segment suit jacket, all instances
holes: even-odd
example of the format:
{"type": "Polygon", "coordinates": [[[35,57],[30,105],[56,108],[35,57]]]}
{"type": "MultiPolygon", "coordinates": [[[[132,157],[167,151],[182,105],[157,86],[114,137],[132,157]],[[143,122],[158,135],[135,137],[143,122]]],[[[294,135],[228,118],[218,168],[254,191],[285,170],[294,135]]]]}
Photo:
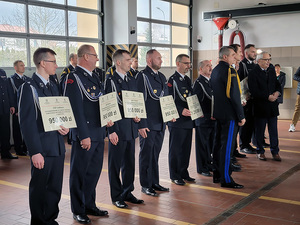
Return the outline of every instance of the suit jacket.
{"type": "Polygon", "coordinates": [[[256,65],[256,63],[252,62],[251,64],[250,61],[245,58],[240,62],[243,62],[246,66],[249,73],[253,68],[254,70],[254,68],[256,65]]]}
{"type": "Polygon", "coordinates": [[[191,79],[187,76],[186,75],[183,79],[177,71],[169,78],[167,86],[168,86],[168,92],[173,96],[174,100],[178,113],[180,117],[175,121],[177,122],[168,122],[168,126],[173,127],[188,129],[192,129],[194,124],[190,117],[182,116],[182,112],[184,108],[188,109],[188,105],[187,102],[182,100],[177,92],[175,87],[174,86],[174,82],[176,83],[181,96],[186,100],[186,97],[190,96],[192,93],[191,79]]]}
{"type": "Polygon", "coordinates": [[[286,81],[286,74],[283,72],[281,70],[279,76],[277,76],[277,80],[279,81],[281,88],[281,94],[278,98],[278,100],[277,98],[278,103],[283,103],[284,85],[285,87],[286,81]]]}
{"type": "Polygon", "coordinates": [[[34,98],[40,97],[55,96],[59,96],[59,92],[55,84],[53,84],[50,80],[51,90],[47,88],[39,77],[34,73],[31,81],[25,83],[19,88],[18,92],[19,110],[19,114],[20,128],[26,145],[30,155],[34,155],[40,153],[44,156],[57,156],[61,155],[65,153],[65,147],[64,143],[63,136],[56,131],[45,132],[42,120],[41,113],[39,109],[35,103],[34,98]],[[31,85],[35,89],[32,91],[31,85]]]}
{"type": "Polygon", "coordinates": [[[149,95],[149,91],[145,86],[143,74],[147,77],[154,93],[158,96],[160,96],[163,91],[163,96],[169,95],[168,94],[168,89],[166,84],[167,82],[165,76],[160,72],[157,73],[159,74],[155,74],[152,69],[148,66],[146,66],[146,68],[138,73],[137,78],[137,85],[138,91],[143,93],[145,98],[145,104],[147,115],[147,119],[141,119],[140,123],[139,124],[139,128],[149,128],[150,130],[161,131],[165,129],[165,124],[162,117],[161,111],[160,104],[159,100],[155,100],[149,95]]]}
{"type": "Polygon", "coordinates": [[[193,93],[196,94],[200,103],[204,116],[195,120],[195,125],[198,126],[213,127],[215,123],[215,121],[211,119],[211,113],[212,97],[213,93],[209,80],[204,77],[205,76],[200,75],[195,82],[193,86],[193,93]]]}
{"type": "Polygon", "coordinates": [[[294,80],[298,82],[297,89],[297,94],[300,95],[300,67],[299,67],[293,77],[294,80]]]}
{"type": "MultiPolygon", "coordinates": [[[[121,120],[114,122],[113,126],[108,128],[109,133],[111,133],[116,132],[120,140],[130,140],[135,139],[138,135],[138,128],[137,123],[134,122],[132,118],[125,118],[124,115],[124,111],[123,106],[119,104],[119,107],[122,118],[121,120]]],[[[117,72],[115,71],[112,75],[108,75],[108,76],[105,82],[105,93],[108,93],[113,92],[112,86],[112,82],[113,82],[116,88],[116,92],[122,101],[122,90],[135,91],[137,91],[135,79],[134,77],[127,77],[128,81],[123,80],[117,72]]]]}
{"type": "Polygon", "coordinates": [[[74,71],[69,74],[67,82],[66,91],[66,96],[69,97],[72,108],[76,122],[78,128],[71,128],[71,136],[74,141],[80,141],[86,138],[90,137],[92,141],[102,141],[105,137],[105,128],[101,126],[100,120],[100,116],[99,99],[94,101],[90,101],[80,88],[76,79],[75,74],[77,75],[83,85],[85,90],[92,96],[97,96],[100,92],[104,93],[102,84],[97,75],[90,76],[86,71],[81,68],[77,66],[74,71]]]}
{"type": "Polygon", "coordinates": [[[231,72],[231,81],[229,85],[230,88],[229,97],[226,94],[226,90],[228,83],[228,78],[229,64],[221,60],[218,65],[213,69],[210,80],[213,91],[214,99],[214,106],[213,117],[217,119],[224,120],[233,120],[240,121],[245,118],[243,110],[241,103],[240,92],[238,84],[237,75],[236,71],[232,68],[230,68],[231,72]]]}
{"type": "Polygon", "coordinates": [[[254,69],[249,72],[248,79],[249,89],[253,98],[253,112],[255,117],[260,117],[265,118],[274,117],[279,115],[278,105],[278,101],[272,102],[268,100],[269,95],[270,95],[277,91],[281,93],[281,87],[276,77],[276,73],[273,65],[270,65],[267,70],[262,70],[259,65],[256,65],[254,69]]]}
{"type": "Polygon", "coordinates": [[[14,97],[13,88],[11,84],[8,79],[4,70],[0,69],[0,115],[7,114],[11,113],[10,112],[10,108],[13,107],[17,108],[16,107],[16,102],[14,97]]]}

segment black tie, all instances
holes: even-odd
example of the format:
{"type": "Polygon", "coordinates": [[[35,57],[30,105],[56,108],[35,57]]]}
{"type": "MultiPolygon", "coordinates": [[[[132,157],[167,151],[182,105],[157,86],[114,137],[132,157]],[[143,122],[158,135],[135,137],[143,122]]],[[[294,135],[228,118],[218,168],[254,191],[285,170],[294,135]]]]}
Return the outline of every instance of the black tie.
{"type": "Polygon", "coordinates": [[[46,85],[47,88],[51,93],[53,95],[50,82],[49,81],[46,85]]]}
{"type": "Polygon", "coordinates": [[[124,75],[124,79],[127,83],[128,82],[128,78],[127,75],[124,75]]]}

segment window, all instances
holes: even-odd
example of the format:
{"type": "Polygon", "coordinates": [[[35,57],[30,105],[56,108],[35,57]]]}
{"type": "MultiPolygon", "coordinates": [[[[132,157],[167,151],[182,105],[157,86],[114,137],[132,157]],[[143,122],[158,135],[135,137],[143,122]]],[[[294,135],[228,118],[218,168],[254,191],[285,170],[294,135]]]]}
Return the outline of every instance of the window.
{"type": "Polygon", "coordinates": [[[161,53],[163,60],[162,66],[167,67],[176,66],[175,59],[178,54],[184,53],[189,55],[191,30],[190,25],[190,7],[184,3],[173,3],[173,0],[137,0],[137,30],[138,54],[140,66],[144,66],[145,62],[144,58],[147,51],[152,48],[156,49],[161,53]]]}
{"type": "MultiPolygon", "coordinates": [[[[103,48],[101,28],[102,18],[99,16],[102,15],[101,10],[102,0],[45,0],[17,1],[21,3],[14,3],[9,0],[0,0],[0,67],[11,69],[14,61],[18,59],[23,60],[27,68],[35,67],[32,58],[33,52],[39,47],[48,47],[52,49],[57,53],[56,57],[58,66],[62,68],[68,65],[68,55],[77,51],[80,45],[87,43],[95,47],[97,54],[102,51],[103,48]]],[[[98,56],[103,60],[102,55],[98,56]]],[[[100,66],[104,66],[102,61],[100,66]]]]}

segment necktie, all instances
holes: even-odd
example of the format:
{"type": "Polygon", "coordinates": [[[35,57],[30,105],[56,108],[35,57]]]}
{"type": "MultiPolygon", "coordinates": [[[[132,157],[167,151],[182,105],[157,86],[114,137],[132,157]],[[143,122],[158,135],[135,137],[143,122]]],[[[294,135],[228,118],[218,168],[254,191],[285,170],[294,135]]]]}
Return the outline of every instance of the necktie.
{"type": "Polygon", "coordinates": [[[128,82],[128,78],[126,74],[124,77],[124,79],[127,83],[128,82]]]}
{"type": "Polygon", "coordinates": [[[53,95],[51,88],[50,82],[49,81],[46,85],[47,88],[51,93],[53,95]]]}

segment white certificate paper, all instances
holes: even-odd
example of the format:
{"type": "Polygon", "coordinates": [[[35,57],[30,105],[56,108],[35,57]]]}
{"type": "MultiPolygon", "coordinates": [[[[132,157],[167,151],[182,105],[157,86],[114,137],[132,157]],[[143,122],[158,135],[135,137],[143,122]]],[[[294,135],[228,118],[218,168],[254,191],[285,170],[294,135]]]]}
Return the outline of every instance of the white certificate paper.
{"type": "Polygon", "coordinates": [[[100,112],[101,126],[103,127],[107,125],[107,122],[111,121],[114,122],[122,119],[117,101],[116,94],[116,92],[113,92],[100,96],[99,100],[100,108],[100,112]]]}
{"type": "Polygon", "coordinates": [[[134,117],[143,118],[147,118],[145,106],[144,97],[143,93],[139,92],[129,91],[122,90],[122,98],[124,113],[125,118],[136,118],[134,117]]]}
{"type": "Polygon", "coordinates": [[[191,114],[191,119],[194,120],[201,117],[202,115],[203,117],[203,112],[197,96],[198,95],[194,95],[190,96],[186,98],[189,110],[190,110],[191,114]]]}
{"type": "Polygon", "coordinates": [[[169,96],[160,97],[160,103],[163,120],[165,122],[171,121],[174,117],[175,119],[179,118],[179,115],[175,104],[174,101],[173,97],[171,95],[167,95],[169,96]]]}
{"type": "Polygon", "coordinates": [[[248,85],[248,77],[244,78],[240,83],[241,91],[242,92],[241,95],[241,102],[242,104],[247,102],[247,101],[250,97],[250,93],[248,85]]]}
{"type": "Polygon", "coordinates": [[[63,126],[67,128],[73,128],[77,127],[76,123],[70,103],[68,97],[57,96],[54,96],[50,97],[39,97],[39,102],[41,113],[43,123],[45,132],[61,129],[60,126],[63,126]]]}

